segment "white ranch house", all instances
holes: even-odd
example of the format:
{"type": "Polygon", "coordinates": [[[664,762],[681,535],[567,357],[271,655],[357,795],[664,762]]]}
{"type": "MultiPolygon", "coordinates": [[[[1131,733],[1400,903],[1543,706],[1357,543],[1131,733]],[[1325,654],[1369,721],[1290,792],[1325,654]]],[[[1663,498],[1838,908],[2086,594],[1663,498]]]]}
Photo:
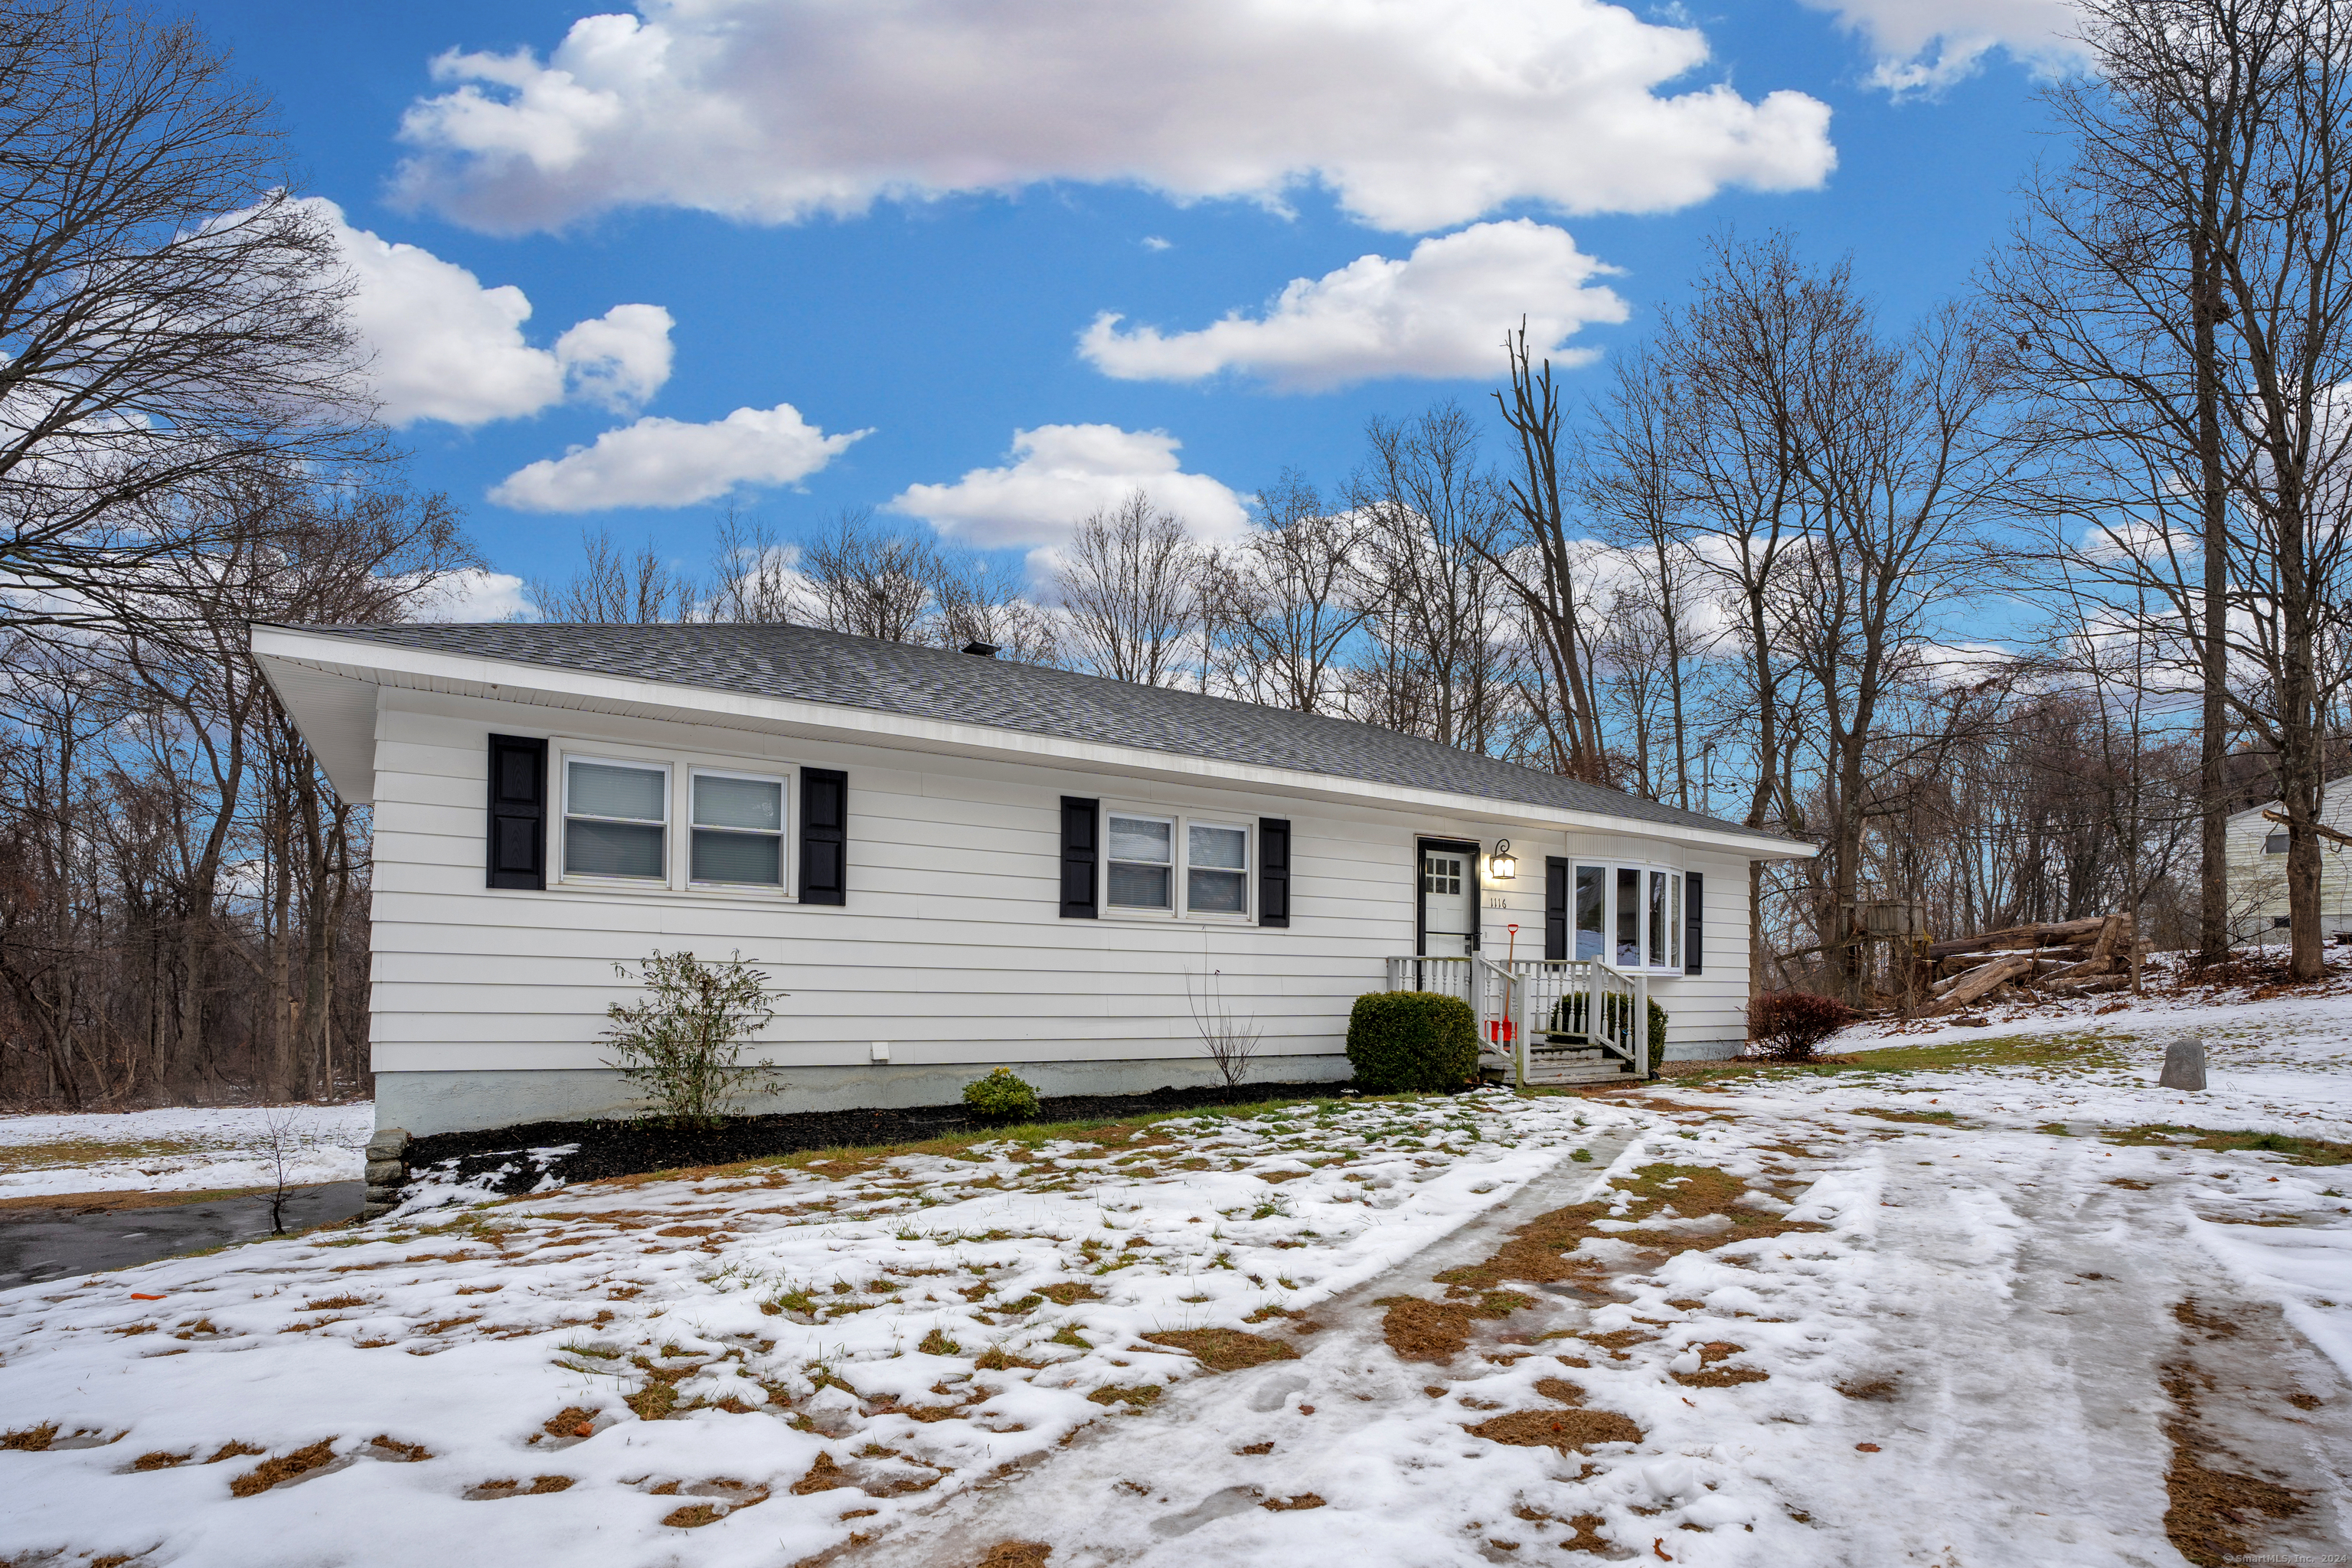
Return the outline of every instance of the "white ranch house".
{"type": "Polygon", "coordinates": [[[973,1076],[1007,1064],[1047,1094],[1133,1091],[1213,1079],[1193,1015],[1204,985],[1264,1032],[1256,1079],[1345,1079],[1345,1022],[1359,994],[1396,985],[1452,990],[1474,1001],[1496,1068],[1539,1082],[1645,1069],[1643,999],[1668,1011],[1667,1055],[1728,1055],[1744,1034],[1749,862],[1809,855],[1811,847],[1366,725],[994,659],[785,626],[256,626],[253,651],[339,791],[374,808],[371,1040],[380,1125],[423,1133],[632,1112],[639,1102],[604,1061],[604,1009],[629,990],[614,973],[656,949],[746,958],[787,994],[758,1045],[782,1072],[759,1110],[951,1103],[973,1076]]]}

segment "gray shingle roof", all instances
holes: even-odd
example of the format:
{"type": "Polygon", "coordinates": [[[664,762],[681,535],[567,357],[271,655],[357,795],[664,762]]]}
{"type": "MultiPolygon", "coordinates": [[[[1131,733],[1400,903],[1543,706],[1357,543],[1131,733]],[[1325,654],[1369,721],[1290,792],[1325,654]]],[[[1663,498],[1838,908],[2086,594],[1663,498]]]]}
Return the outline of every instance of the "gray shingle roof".
{"type": "Polygon", "coordinates": [[[782,625],[580,625],[489,623],[307,626],[302,631],[453,655],[468,656],[913,716],[1613,816],[1646,823],[1770,837],[1668,805],[1358,722],[918,646],[782,625]]]}

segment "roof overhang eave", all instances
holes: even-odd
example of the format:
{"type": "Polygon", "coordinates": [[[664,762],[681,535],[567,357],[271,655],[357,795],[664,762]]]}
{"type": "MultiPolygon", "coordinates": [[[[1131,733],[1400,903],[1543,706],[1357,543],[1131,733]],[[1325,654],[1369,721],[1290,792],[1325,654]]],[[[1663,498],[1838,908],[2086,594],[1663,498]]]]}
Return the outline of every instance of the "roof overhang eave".
{"type": "Polygon", "coordinates": [[[344,798],[363,801],[373,797],[374,691],[362,705],[350,683],[776,732],[1177,782],[1247,785],[1272,793],[1336,804],[1412,805],[1496,822],[1654,837],[1759,860],[1801,859],[1818,854],[1814,845],[1736,828],[1701,827],[1160,751],[804,700],[774,697],[512,660],[420,649],[306,628],[256,623],[251,629],[253,654],[344,798]]]}

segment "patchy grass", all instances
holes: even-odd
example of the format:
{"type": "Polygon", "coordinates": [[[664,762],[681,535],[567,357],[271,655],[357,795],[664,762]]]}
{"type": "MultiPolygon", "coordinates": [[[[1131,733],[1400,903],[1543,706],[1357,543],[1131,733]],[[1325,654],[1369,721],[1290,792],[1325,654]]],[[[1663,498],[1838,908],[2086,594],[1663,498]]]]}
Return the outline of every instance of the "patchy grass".
{"type": "Polygon", "coordinates": [[[288,1480],[331,1463],[334,1459],[333,1438],[329,1437],[292,1452],[267,1461],[234,1479],[230,1486],[231,1496],[241,1499],[257,1495],[288,1480]]]}
{"type": "Polygon", "coordinates": [[[1177,1349],[1193,1356],[1202,1366],[1212,1372],[1240,1370],[1274,1361],[1297,1359],[1297,1352],[1287,1344],[1229,1328],[1152,1332],[1140,1336],[1148,1342],[1177,1349]]]}
{"type": "Polygon", "coordinates": [[[1638,1445],[1644,1438],[1642,1429],[1630,1418],[1619,1413],[1580,1408],[1513,1412],[1465,1428],[1470,1435],[1505,1445],[1549,1447],[1564,1451],[1587,1451],[1595,1445],[1621,1442],[1638,1445]]]}
{"type": "Polygon", "coordinates": [[[2007,1036],[1983,1039],[1875,1048],[1853,1055],[1827,1057],[1808,1064],[1786,1064],[1747,1058],[1693,1065],[1690,1070],[1674,1074],[1678,1081],[1703,1084],[1724,1079],[2021,1068],[2081,1072],[2124,1066],[2116,1048],[2119,1037],[2086,1032],[2047,1036],[2007,1036]]]}
{"type": "Polygon", "coordinates": [[[2352,1144],[2267,1132],[2220,1130],[2169,1124],[2146,1124],[2109,1132],[2105,1141],[2123,1146],[2190,1147],[2213,1152],[2258,1152],[2282,1154],[2291,1164],[2336,1166],[2352,1163],[2352,1144]]]}
{"type": "Polygon", "coordinates": [[[1955,1125],[1958,1119],[1954,1112],[1943,1110],[1930,1110],[1894,1108],[1860,1108],[1853,1113],[1888,1121],[1955,1125]]]}

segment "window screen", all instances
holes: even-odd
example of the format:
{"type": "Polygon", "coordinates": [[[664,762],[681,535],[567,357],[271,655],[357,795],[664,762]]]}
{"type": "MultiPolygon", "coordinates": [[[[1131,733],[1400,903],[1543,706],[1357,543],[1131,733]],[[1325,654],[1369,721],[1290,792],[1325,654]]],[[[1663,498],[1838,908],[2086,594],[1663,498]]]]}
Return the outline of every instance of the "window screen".
{"type": "Polygon", "coordinates": [[[660,879],[667,875],[666,855],[667,771],[662,768],[571,760],[567,763],[565,817],[565,869],[569,874],[660,879]]]}
{"type": "Polygon", "coordinates": [[[782,879],[783,784],[781,780],[697,773],[692,780],[691,876],[697,881],[781,887],[782,879]]]}
{"type": "Polygon", "coordinates": [[[2284,830],[2271,832],[2265,838],[2263,852],[2267,855],[2279,855],[2287,854],[2289,847],[2289,834],[2284,830]]]}

